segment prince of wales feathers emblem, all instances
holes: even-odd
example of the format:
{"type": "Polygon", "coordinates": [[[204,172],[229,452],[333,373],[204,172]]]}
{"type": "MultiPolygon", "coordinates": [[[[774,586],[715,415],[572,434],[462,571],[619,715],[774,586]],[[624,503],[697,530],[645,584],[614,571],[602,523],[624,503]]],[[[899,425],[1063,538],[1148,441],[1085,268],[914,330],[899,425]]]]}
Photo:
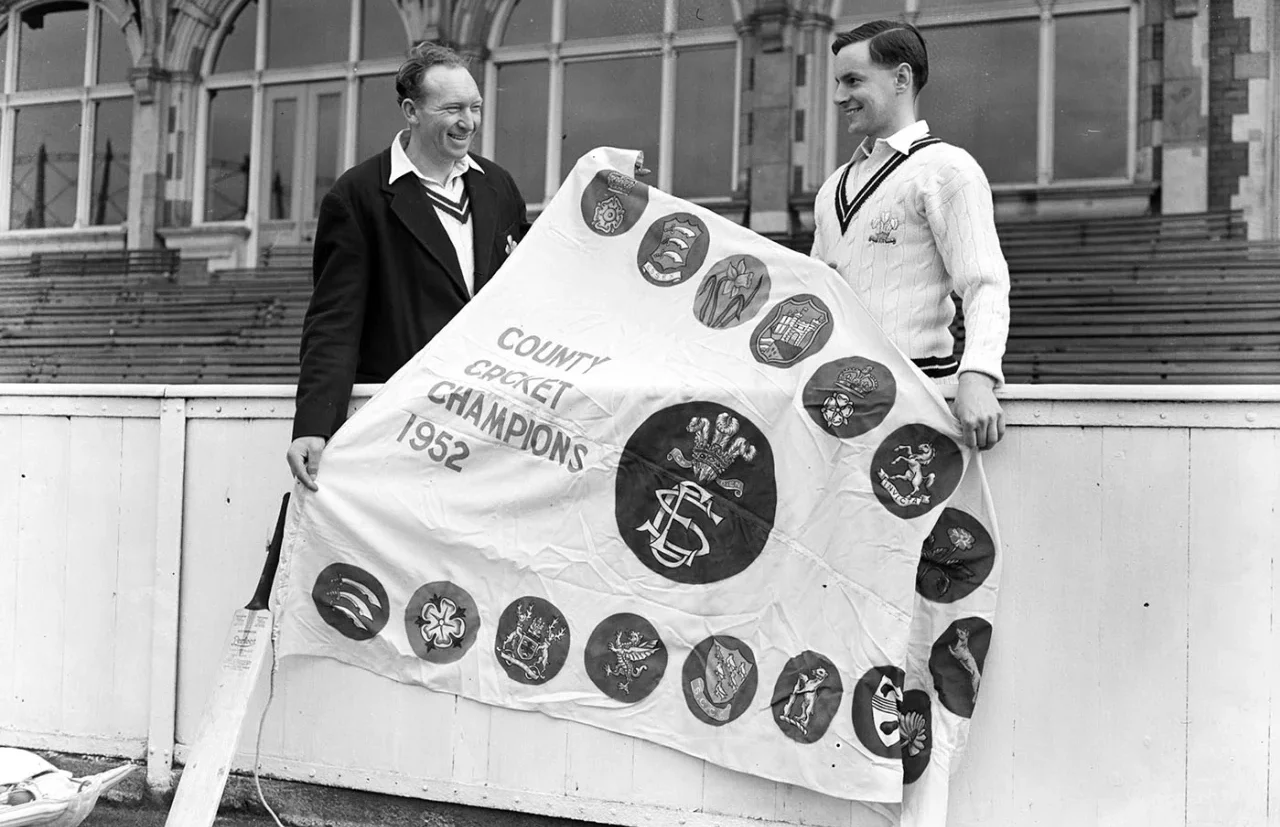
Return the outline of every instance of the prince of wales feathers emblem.
{"type": "Polygon", "coordinates": [[[900,226],[899,220],[886,211],[882,211],[879,217],[872,220],[870,226],[874,233],[867,239],[873,243],[888,244],[896,244],[897,238],[891,234],[900,226]]]}
{"type": "Polygon", "coordinates": [[[658,651],[659,641],[646,638],[638,631],[630,630],[626,632],[619,630],[612,641],[608,645],[608,649],[615,655],[615,662],[605,666],[604,671],[607,676],[617,679],[617,688],[625,694],[630,694],[631,682],[648,669],[648,665],[642,662],[658,651]]]}
{"type": "Polygon", "coordinates": [[[660,512],[637,529],[651,534],[650,547],[656,560],[668,569],[692,564],[694,559],[709,554],[710,547],[704,532],[694,519],[681,513],[681,506],[686,502],[707,516],[717,526],[724,518],[712,511],[713,497],[700,483],[713,482],[738,497],[742,495],[743,483],[736,479],[722,479],[723,475],[739,457],[751,462],[756,457],[756,449],[742,437],[736,435],[741,426],[737,418],[723,412],[716,417],[715,434],[711,434],[711,424],[706,417],[692,417],[686,430],[694,434],[694,443],[691,453],[692,459],[687,459],[679,447],[672,448],[666,458],[684,468],[693,470],[698,482],[684,480],[675,489],[661,489],[655,492],[660,512]],[[668,542],[672,524],[678,525],[694,535],[698,543],[696,548],[676,546],[668,542]]]}
{"type": "Polygon", "coordinates": [[[701,710],[711,718],[722,723],[728,720],[731,714],[731,703],[755,666],[736,649],[729,649],[716,640],[708,652],[703,676],[695,678],[689,684],[696,702],[701,710]]]}
{"type": "Polygon", "coordinates": [[[594,211],[592,223],[595,229],[603,234],[610,235],[618,230],[624,222],[626,215],[625,207],[619,195],[628,195],[637,183],[634,179],[616,172],[610,172],[606,178],[606,186],[611,194],[597,203],[594,211]]]}
{"type": "Polygon", "coordinates": [[[864,399],[879,388],[879,382],[875,377],[871,365],[847,367],[839,373],[835,382],[836,388],[825,400],[822,407],[822,415],[828,426],[834,428],[847,424],[854,414],[855,399],[864,399]]]}
{"type": "Polygon", "coordinates": [[[654,281],[661,283],[677,281],[680,277],[682,268],[686,265],[693,246],[703,234],[702,228],[691,222],[675,217],[664,222],[662,228],[662,240],[643,265],[644,272],[654,281]]]}
{"type": "Polygon", "coordinates": [[[497,651],[497,656],[506,663],[521,670],[530,681],[540,681],[544,678],[550,657],[549,650],[552,644],[564,637],[566,630],[561,626],[559,618],[554,618],[548,623],[546,618],[534,615],[534,606],[523,602],[517,609],[517,625],[504,639],[497,651]]]}

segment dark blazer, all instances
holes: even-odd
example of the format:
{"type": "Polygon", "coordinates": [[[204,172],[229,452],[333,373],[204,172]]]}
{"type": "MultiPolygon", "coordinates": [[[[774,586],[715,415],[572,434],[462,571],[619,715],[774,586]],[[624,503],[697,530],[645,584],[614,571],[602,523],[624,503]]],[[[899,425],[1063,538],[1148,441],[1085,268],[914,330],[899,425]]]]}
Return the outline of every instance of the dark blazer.
{"type": "MultiPolygon", "coordinates": [[[[345,172],[324,197],[319,212],[313,259],[314,289],[303,327],[293,436],[330,436],[344,422],[353,382],[385,382],[436,335],[469,301],[455,249],[416,176],[406,174],[390,185],[390,148],[345,172]]],[[[488,159],[471,156],[485,172],[470,170],[462,176],[471,201],[475,284],[478,292],[505,261],[508,235],[518,242],[528,227],[525,204],[511,175],[488,159]]]]}

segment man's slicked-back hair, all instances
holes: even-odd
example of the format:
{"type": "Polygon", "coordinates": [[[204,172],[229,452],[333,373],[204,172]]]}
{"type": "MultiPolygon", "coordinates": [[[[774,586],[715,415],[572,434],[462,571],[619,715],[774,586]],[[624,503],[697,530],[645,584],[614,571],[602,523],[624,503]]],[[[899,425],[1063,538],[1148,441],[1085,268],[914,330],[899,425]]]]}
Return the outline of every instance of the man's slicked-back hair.
{"type": "Polygon", "coordinates": [[[427,71],[436,66],[467,68],[467,60],[451,48],[437,43],[421,42],[411,48],[407,58],[398,71],[395,82],[398,103],[402,104],[405,100],[419,101],[423,93],[422,80],[427,71]]]}
{"type": "Polygon", "coordinates": [[[927,49],[923,36],[915,26],[905,22],[889,20],[877,20],[863,24],[852,30],[837,35],[832,45],[832,53],[836,54],[849,45],[869,40],[869,55],[876,65],[885,68],[895,68],[904,62],[912,69],[914,90],[917,95],[927,83],[929,69],[927,49]]]}

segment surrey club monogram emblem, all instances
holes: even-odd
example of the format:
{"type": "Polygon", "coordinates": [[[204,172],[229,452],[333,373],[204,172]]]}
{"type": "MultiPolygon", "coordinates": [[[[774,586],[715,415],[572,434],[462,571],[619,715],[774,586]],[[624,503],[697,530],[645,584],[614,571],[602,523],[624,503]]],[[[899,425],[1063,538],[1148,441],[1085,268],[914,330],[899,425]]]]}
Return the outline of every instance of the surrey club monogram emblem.
{"type": "Polygon", "coordinates": [[[554,677],[563,665],[569,644],[569,630],[563,615],[547,601],[533,597],[526,597],[516,601],[507,608],[500,621],[495,649],[497,657],[509,676],[521,683],[532,684],[544,683],[554,677]]]}
{"type": "Polygon", "coordinates": [[[678,582],[711,582],[731,576],[746,567],[761,551],[768,533],[761,525],[771,526],[777,500],[771,452],[762,434],[740,414],[711,403],[687,403],[653,415],[629,441],[618,469],[618,521],[625,541],[648,568],[678,582]],[[687,411],[687,419],[672,421],[677,410],[687,411]]]}
{"type": "Polygon", "coordinates": [[[686,699],[696,716],[708,723],[722,725],[734,719],[744,711],[754,694],[757,682],[754,655],[744,642],[729,636],[714,636],[705,640],[690,654],[684,668],[684,684],[686,699]]]}

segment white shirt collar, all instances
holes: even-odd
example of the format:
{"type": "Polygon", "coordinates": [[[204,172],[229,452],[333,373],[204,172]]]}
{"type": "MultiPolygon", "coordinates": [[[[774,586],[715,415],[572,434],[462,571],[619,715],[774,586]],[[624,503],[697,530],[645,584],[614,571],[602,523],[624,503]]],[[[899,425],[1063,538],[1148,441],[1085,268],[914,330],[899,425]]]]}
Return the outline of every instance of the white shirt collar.
{"type": "Polygon", "coordinates": [[[873,140],[866,138],[858,148],[861,152],[869,157],[879,143],[884,143],[899,153],[908,154],[913,143],[928,134],[929,130],[926,120],[918,120],[886,138],[873,140]]]}
{"type": "MultiPolygon", "coordinates": [[[[393,141],[391,148],[391,169],[388,184],[393,183],[404,175],[412,173],[421,180],[428,180],[408,157],[405,148],[408,130],[406,129],[398,133],[393,141]]],[[[462,159],[456,162],[446,181],[441,183],[446,186],[454,179],[470,170],[485,172],[468,154],[462,159]]]]}

